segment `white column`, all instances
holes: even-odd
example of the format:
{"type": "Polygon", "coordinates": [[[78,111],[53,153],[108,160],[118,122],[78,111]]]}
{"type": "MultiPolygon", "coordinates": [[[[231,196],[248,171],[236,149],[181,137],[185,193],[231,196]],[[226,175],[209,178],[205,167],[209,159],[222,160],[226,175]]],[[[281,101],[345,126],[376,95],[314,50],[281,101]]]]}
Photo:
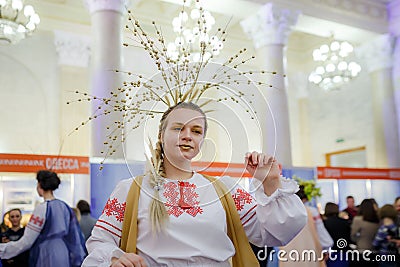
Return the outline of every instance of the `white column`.
{"type": "Polygon", "coordinates": [[[400,0],[392,0],[387,6],[389,17],[389,28],[392,35],[396,37],[395,45],[393,53],[393,60],[392,75],[394,91],[394,95],[396,110],[397,128],[398,132],[399,144],[400,142],[400,0]]]}
{"type": "Polygon", "coordinates": [[[373,151],[368,149],[372,154],[370,158],[375,158],[373,167],[389,167],[391,168],[400,167],[400,156],[397,121],[392,78],[392,55],[394,43],[394,38],[387,34],[379,37],[363,45],[358,49],[357,54],[363,58],[369,71],[371,81],[372,91],[374,130],[374,136],[375,142],[373,151]]]}
{"type": "MultiPolygon", "coordinates": [[[[93,44],[92,48],[91,69],[91,93],[96,96],[109,98],[111,96],[110,92],[115,90],[122,85],[119,75],[114,72],[115,69],[121,70],[122,60],[121,52],[122,46],[122,29],[123,15],[126,10],[126,0],[85,0],[91,15],[93,44]]],[[[106,129],[109,125],[113,129],[116,121],[119,121],[123,118],[113,113],[97,118],[91,122],[91,157],[105,157],[100,153],[106,149],[104,143],[110,131],[106,129]]],[[[115,143],[119,148],[111,158],[123,158],[122,144],[115,143]]],[[[98,107],[98,103],[92,102],[92,113],[99,112],[98,107]]]]}
{"type": "Polygon", "coordinates": [[[266,75],[265,81],[273,86],[273,88],[261,88],[272,112],[270,112],[267,105],[262,101],[258,104],[263,106],[258,109],[263,135],[263,142],[267,153],[275,155],[276,158],[286,166],[292,166],[290,133],[286,84],[284,76],[286,59],[284,50],[288,40],[288,36],[291,30],[291,26],[297,22],[299,12],[294,12],[287,10],[279,9],[270,2],[262,7],[256,14],[246,19],[241,22],[242,28],[253,41],[254,46],[256,50],[258,60],[262,62],[261,68],[267,71],[276,71],[278,75],[267,77],[266,75]]]}

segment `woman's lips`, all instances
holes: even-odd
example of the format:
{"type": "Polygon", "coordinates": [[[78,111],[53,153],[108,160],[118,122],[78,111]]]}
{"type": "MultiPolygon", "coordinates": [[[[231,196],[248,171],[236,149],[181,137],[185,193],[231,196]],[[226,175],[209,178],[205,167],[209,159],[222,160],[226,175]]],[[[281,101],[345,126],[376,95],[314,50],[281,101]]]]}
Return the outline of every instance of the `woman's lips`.
{"type": "Polygon", "coordinates": [[[193,149],[193,147],[189,145],[185,145],[187,144],[183,145],[179,145],[180,148],[184,150],[188,150],[193,149]]]}

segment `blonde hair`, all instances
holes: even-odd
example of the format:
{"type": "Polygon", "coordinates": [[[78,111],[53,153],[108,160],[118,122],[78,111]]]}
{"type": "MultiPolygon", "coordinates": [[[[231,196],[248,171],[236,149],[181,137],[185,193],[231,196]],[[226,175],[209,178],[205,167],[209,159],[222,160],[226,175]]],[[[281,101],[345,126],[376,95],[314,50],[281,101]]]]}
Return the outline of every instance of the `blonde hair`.
{"type": "Polygon", "coordinates": [[[165,206],[161,200],[159,194],[160,186],[162,185],[163,179],[166,175],[164,167],[164,152],[162,144],[162,135],[166,128],[167,124],[167,118],[170,113],[174,110],[179,109],[188,109],[192,110],[197,111],[203,115],[204,119],[204,137],[207,130],[207,121],[206,116],[203,110],[197,105],[191,102],[180,102],[163,113],[159,126],[158,138],[151,161],[152,164],[155,169],[155,174],[152,172],[148,172],[150,179],[150,185],[154,188],[154,192],[153,199],[151,203],[149,208],[150,218],[152,225],[153,232],[158,232],[162,230],[168,218],[168,215],[165,206]]]}

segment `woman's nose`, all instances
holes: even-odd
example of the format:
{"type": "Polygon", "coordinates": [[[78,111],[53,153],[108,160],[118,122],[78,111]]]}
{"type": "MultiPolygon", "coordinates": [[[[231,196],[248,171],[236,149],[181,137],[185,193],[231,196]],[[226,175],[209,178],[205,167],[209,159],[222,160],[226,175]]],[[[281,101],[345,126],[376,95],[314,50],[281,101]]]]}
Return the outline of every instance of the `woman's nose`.
{"type": "Polygon", "coordinates": [[[192,140],[192,137],[190,129],[186,129],[186,128],[182,130],[180,134],[181,134],[181,138],[187,140],[192,140]]]}

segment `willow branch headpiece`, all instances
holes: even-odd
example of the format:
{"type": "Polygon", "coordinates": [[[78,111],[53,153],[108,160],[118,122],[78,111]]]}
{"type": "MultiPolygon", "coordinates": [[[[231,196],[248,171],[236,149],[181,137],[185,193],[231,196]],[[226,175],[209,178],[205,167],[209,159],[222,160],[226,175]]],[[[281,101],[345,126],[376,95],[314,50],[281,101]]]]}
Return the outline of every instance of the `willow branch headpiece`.
{"type": "MultiPolygon", "coordinates": [[[[168,53],[166,42],[161,29],[153,20],[152,24],[154,29],[151,35],[145,31],[138,20],[133,17],[132,12],[128,10],[128,23],[125,28],[131,33],[130,42],[124,43],[126,47],[131,46],[143,48],[150,57],[152,62],[156,67],[159,73],[151,77],[127,71],[115,70],[115,72],[124,74],[127,78],[120,87],[112,91],[110,97],[100,97],[77,91],[75,92],[83,97],[75,101],[96,101],[101,102],[98,107],[98,111],[81,124],[76,130],[90,121],[102,116],[107,116],[113,113],[119,113],[122,117],[122,121],[117,121],[112,125],[108,127],[109,133],[105,142],[106,149],[103,153],[106,158],[114,153],[118,144],[125,141],[125,135],[140,126],[145,119],[154,118],[156,114],[162,113],[170,107],[182,102],[192,102],[204,108],[213,102],[230,101],[247,112],[253,120],[256,116],[256,112],[252,106],[257,95],[248,88],[256,88],[260,86],[274,87],[264,82],[252,80],[252,77],[262,74],[269,74],[276,75],[276,72],[259,71],[244,71],[240,70],[255,56],[246,56],[247,48],[240,50],[223,63],[213,63],[214,56],[205,55],[212,45],[211,40],[200,42],[199,47],[200,57],[198,62],[191,62],[191,43],[181,44],[179,48],[179,55],[178,59],[172,59],[168,53]],[[160,110],[160,104],[164,105],[160,110]]],[[[199,34],[207,33],[208,29],[204,16],[205,9],[199,7],[200,15],[196,23],[199,29],[199,34]]],[[[215,34],[222,42],[226,42],[226,26],[225,29],[218,28],[215,34]]],[[[180,12],[185,12],[185,4],[180,12]]],[[[206,109],[205,112],[211,111],[206,109]]]]}

